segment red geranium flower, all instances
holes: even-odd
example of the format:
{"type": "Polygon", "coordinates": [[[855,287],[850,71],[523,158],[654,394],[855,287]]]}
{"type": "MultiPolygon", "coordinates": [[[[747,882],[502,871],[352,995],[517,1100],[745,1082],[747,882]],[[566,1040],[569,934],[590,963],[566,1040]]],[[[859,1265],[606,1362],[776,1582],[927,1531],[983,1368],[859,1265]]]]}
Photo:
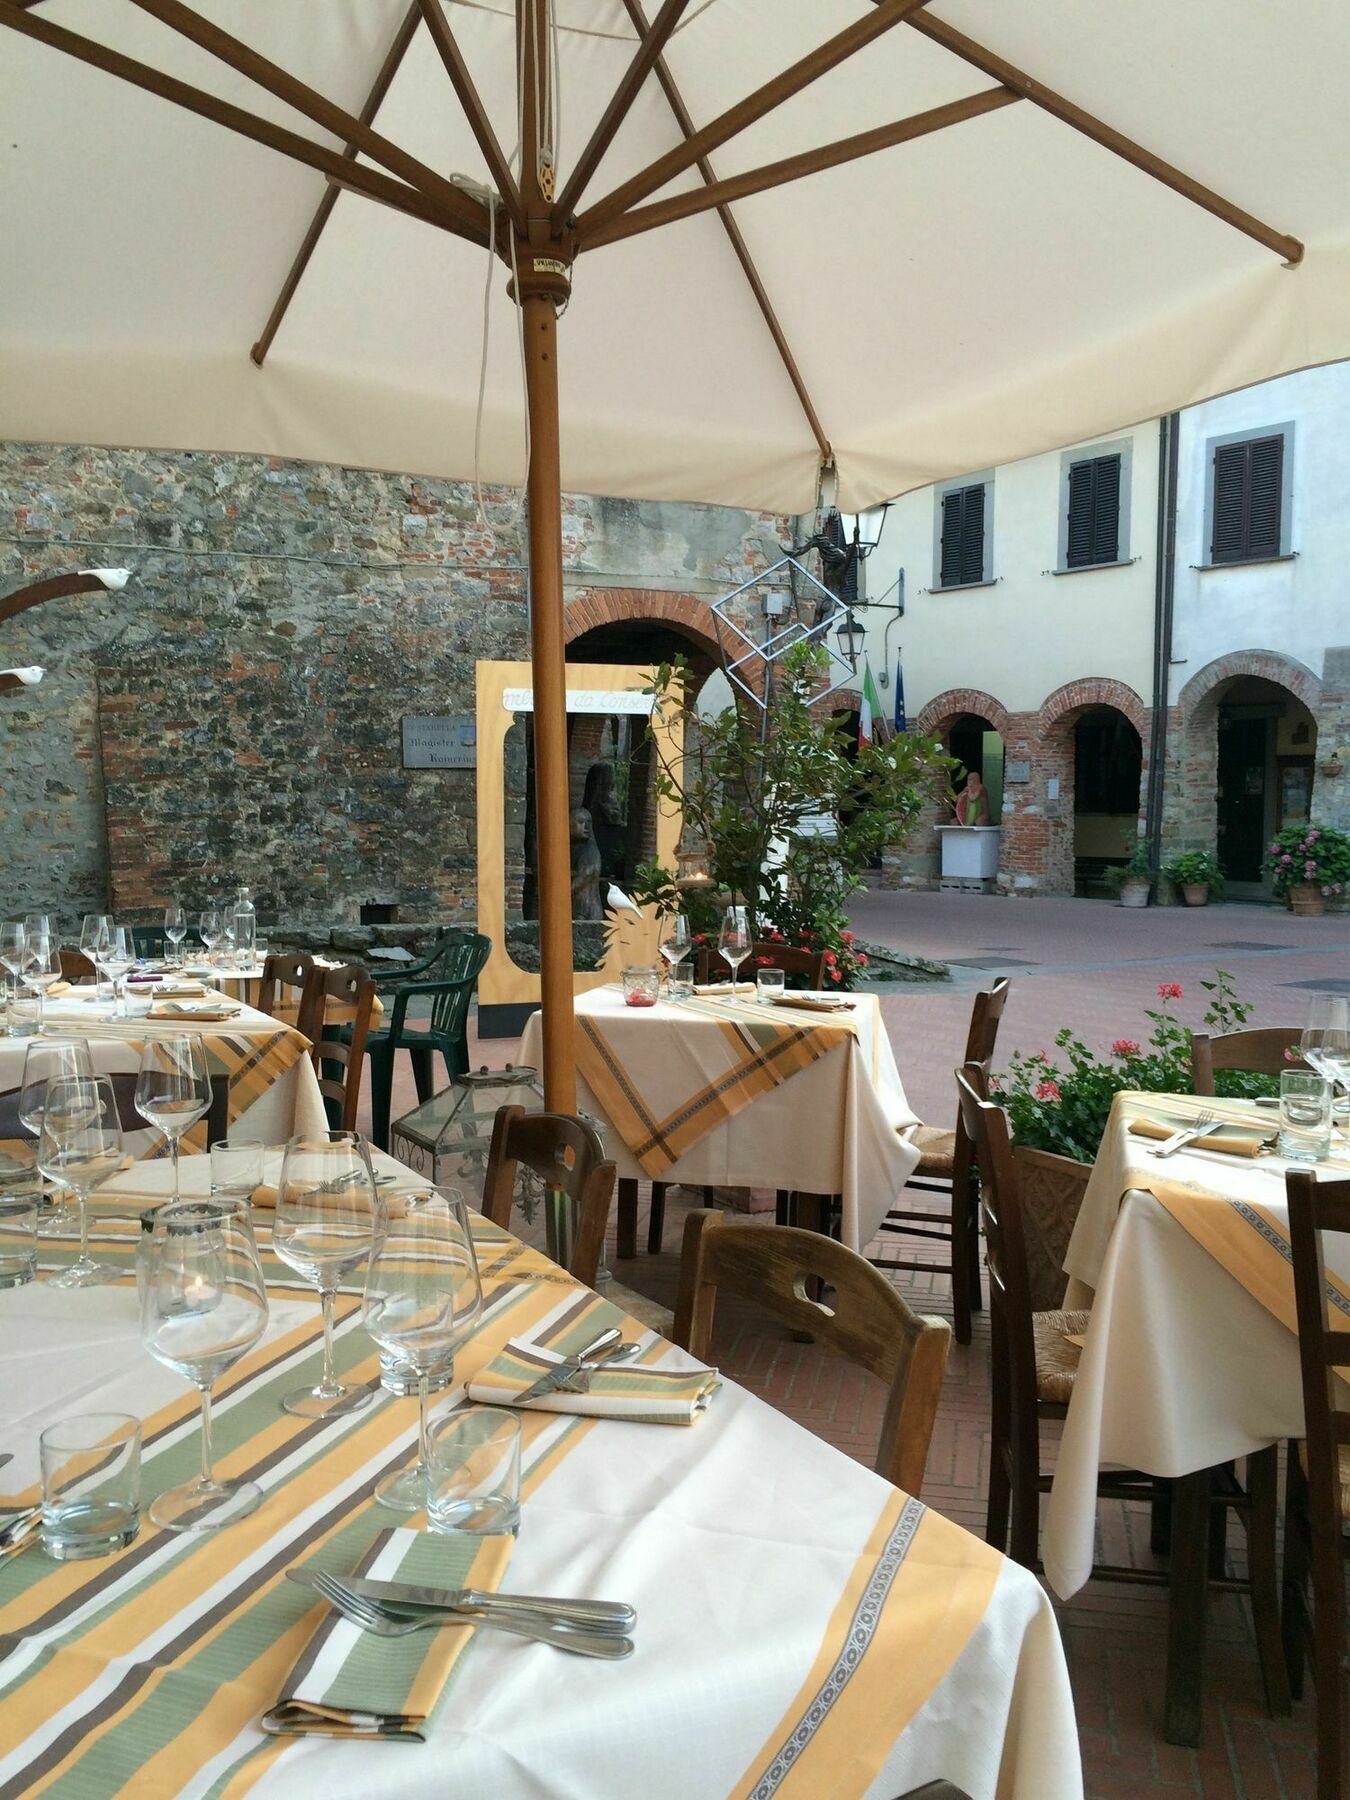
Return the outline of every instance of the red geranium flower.
{"type": "Polygon", "coordinates": [[[856,963],[860,966],[868,966],[869,958],[865,953],[858,953],[855,958],[856,963]]]}
{"type": "Polygon", "coordinates": [[[1158,992],[1159,998],[1166,1000],[1181,1000],[1184,996],[1183,989],[1180,984],[1172,982],[1165,982],[1159,985],[1158,992]]]}
{"type": "Polygon", "coordinates": [[[1034,1090],[1034,1096],[1039,1100],[1057,1102],[1061,1100],[1061,1093],[1057,1084],[1052,1080],[1046,1079],[1039,1083],[1034,1090]]]}
{"type": "Polygon", "coordinates": [[[824,951],[824,961],[827,967],[834,967],[837,963],[837,957],[835,952],[831,950],[824,951]]]}
{"type": "Polygon", "coordinates": [[[1138,1054],[1141,1047],[1139,1042],[1123,1038],[1115,1041],[1111,1046],[1112,1054],[1123,1057],[1132,1056],[1138,1054]]]}

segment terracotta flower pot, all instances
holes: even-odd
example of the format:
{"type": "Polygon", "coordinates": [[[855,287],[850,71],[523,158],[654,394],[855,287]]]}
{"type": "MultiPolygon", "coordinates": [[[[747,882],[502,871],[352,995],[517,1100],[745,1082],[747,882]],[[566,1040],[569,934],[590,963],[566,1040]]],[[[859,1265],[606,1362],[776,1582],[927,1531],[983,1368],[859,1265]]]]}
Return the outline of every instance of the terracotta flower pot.
{"type": "Polygon", "coordinates": [[[1184,902],[1188,907],[1204,906],[1208,903],[1210,890],[1207,883],[1187,883],[1181,885],[1181,891],[1184,902]]]}
{"type": "Polygon", "coordinates": [[[1296,916],[1322,916],[1325,909],[1325,901],[1320,886],[1315,883],[1306,882],[1295,884],[1290,888],[1288,896],[1290,909],[1296,916]]]}

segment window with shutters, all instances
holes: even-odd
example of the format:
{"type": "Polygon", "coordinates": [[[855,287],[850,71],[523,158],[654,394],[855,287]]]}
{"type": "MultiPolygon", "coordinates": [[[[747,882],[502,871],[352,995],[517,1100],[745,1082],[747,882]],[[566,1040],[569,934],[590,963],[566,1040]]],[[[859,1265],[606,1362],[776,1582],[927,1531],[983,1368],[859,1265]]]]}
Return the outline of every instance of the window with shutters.
{"type": "Polygon", "coordinates": [[[1213,566],[1268,559],[1288,554],[1288,523],[1292,426],[1286,425],[1255,435],[1237,435],[1211,441],[1207,525],[1208,563],[1213,566]]]}
{"type": "Polygon", "coordinates": [[[991,580],[992,501],[992,477],[966,478],[941,485],[936,494],[935,588],[942,589],[982,584],[991,580]]]}
{"type": "Polygon", "coordinates": [[[1060,464],[1060,502],[1057,574],[1069,574],[1075,571],[1125,566],[1130,560],[1130,503],[1134,441],[1129,437],[1062,452],[1060,464]]]}

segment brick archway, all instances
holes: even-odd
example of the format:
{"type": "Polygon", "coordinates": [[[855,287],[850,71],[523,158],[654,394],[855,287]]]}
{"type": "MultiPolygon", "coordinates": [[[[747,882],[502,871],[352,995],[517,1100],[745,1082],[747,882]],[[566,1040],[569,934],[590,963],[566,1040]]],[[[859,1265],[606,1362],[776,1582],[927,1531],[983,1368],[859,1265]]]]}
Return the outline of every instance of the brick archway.
{"type": "Polygon", "coordinates": [[[708,604],[692,595],[636,588],[590,589],[571,599],[564,612],[564,641],[570,643],[592,630],[628,621],[659,622],[688,642],[698,655],[715,666],[720,662],[720,650],[716,633],[716,622],[708,604]]]}
{"type": "Polygon", "coordinates": [[[1279,653],[1260,650],[1249,650],[1229,653],[1213,660],[1188,680],[1177,698],[1183,720],[1189,724],[1221,685],[1235,677],[1248,676],[1265,680],[1284,688],[1298,699],[1316,716],[1322,695],[1322,682],[1306,665],[1279,653]]]}
{"type": "Polygon", "coordinates": [[[1113,678],[1086,676],[1063,685],[1046,696],[1037,715],[1036,736],[1040,746],[1037,772],[1045,819],[1041,871],[1043,892],[1068,896],[1076,893],[1080,854],[1085,872],[1093,869],[1097,859],[1110,860],[1128,851],[1131,827],[1122,824],[1119,834],[1103,825],[1096,828],[1102,843],[1080,842],[1079,816],[1075,801],[1076,769],[1076,728],[1085,714],[1096,709],[1109,708],[1125,719],[1138,735],[1141,757],[1139,785],[1131,811],[1134,834],[1141,824],[1147,792],[1151,710],[1131,687],[1113,678]]]}
{"type": "Polygon", "coordinates": [[[1006,708],[992,696],[980,690],[959,688],[945,691],[928,702],[918,716],[914,728],[921,735],[936,736],[962,714],[970,713],[988,720],[990,727],[1005,738],[1009,735],[1010,716],[1006,708]]]}
{"type": "Polygon", "coordinates": [[[1092,677],[1072,681],[1055,690],[1043,701],[1039,715],[1042,735],[1046,737],[1075,715],[1090,707],[1107,706],[1123,713],[1144,740],[1148,729],[1151,710],[1131,687],[1112,678],[1092,677]]]}

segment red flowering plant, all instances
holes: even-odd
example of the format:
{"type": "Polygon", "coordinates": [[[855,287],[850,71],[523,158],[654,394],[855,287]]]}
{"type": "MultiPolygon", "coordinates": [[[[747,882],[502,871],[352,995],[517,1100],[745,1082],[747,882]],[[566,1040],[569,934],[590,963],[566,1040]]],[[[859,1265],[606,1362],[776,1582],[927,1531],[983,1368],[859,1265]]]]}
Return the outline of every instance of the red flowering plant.
{"type": "MultiPolygon", "coordinates": [[[[1123,1036],[1113,1042],[1108,1056],[1100,1057],[1066,1027],[1054,1039],[1064,1062],[1053,1061],[1043,1052],[1013,1054],[1006,1069],[992,1077],[993,1097],[1007,1109],[1017,1144],[1088,1162],[1094,1160],[1117,1092],[1183,1093],[1193,1091],[1190,1031],[1178,1022],[1171,1007],[1185,996],[1181,984],[1163,981],[1158,987],[1158,1006],[1144,1010],[1153,1027],[1147,1043],[1123,1036]]],[[[1241,1027],[1252,1008],[1236,996],[1231,973],[1216,969],[1214,980],[1200,983],[1211,997],[1204,1018],[1204,1029],[1215,1035],[1241,1027]]],[[[1247,1094],[1272,1090],[1271,1078],[1238,1072],[1219,1072],[1215,1081],[1221,1092],[1247,1094]]]]}

